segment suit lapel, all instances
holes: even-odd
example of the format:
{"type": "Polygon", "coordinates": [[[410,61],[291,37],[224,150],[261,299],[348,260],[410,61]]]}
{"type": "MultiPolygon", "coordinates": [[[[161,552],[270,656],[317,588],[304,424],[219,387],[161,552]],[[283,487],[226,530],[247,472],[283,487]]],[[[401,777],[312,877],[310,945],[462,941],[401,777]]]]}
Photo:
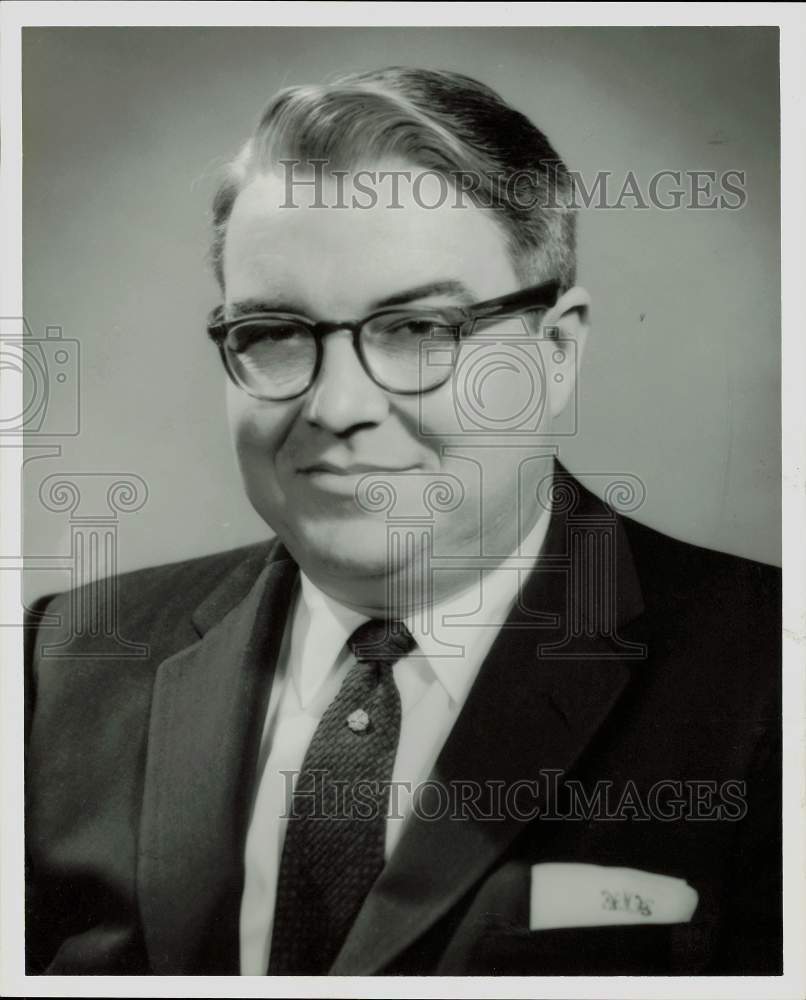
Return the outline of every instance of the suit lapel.
{"type": "MultiPolygon", "coordinates": [[[[614,629],[637,617],[643,606],[624,528],[612,511],[568,476],[579,500],[574,511],[554,512],[538,567],[526,582],[517,605],[489,653],[431,775],[445,789],[458,782],[479,790],[474,815],[452,819],[444,795],[433,788],[410,818],[398,846],[367,899],[332,968],[331,975],[372,974],[381,971],[461,899],[491,867],[535,814],[525,812],[536,804],[528,793],[516,804],[522,815],[508,803],[500,804],[498,788],[511,789],[515,783],[538,779],[542,770],[568,773],[617,701],[630,677],[629,660],[643,658],[643,648],[626,644],[614,629]],[[615,557],[615,594],[605,587],[579,617],[581,588],[597,570],[586,561],[573,558],[580,524],[603,526],[608,532],[615,557]],[[547,628],[543,624],[547,613],[555,624],[547,628]]],[[[550,797],[540,801],[540,809],[552,807],[550,797]]],[[[552,783],[539,783],[540,797],[552,783]]]]}
{"type": "MultiPolygon", "coordinates": [[[[260,728],[298,569],[280,546],[268,557],[242,564],[199,608],[193,618],[202,639],[163,661],[157,673],[152,704],[141,822],[138,890],[146,942],[154,973],[192,972],[200,960],[199,951],[214,916],[236,907],[242,885],[242,847],[260,728]]],[[[237,910],[223,921],[219,935],[227,939],[220,949],[234,961],[237,954],[237,910]]]]}

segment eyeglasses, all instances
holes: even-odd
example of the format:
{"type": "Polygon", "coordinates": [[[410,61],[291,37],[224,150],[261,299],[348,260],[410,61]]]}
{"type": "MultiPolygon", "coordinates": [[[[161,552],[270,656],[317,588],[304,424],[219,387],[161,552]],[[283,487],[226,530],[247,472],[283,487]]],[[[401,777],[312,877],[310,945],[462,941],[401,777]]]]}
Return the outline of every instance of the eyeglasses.
{"type": "Polygon", "coordinates": [[[295,314],[269,312],[248,314],[226,321],[223,306],[213,310],[208,321],[208,333],[218,347],[227,373],[234,383],[251,396],[270,401],[290,400],[303,394],[313,385],[321,368],[324,336],[343,329],[352,333],[354,349],[367,375],[380,387],[395,394],[412,395],[433,391],[449,379],[454,366],[441,364],[432,369],[423,364],[424,348],[436,341],[454,347],[454,362],[459,343],[488,322],[548,309],[556,303],[560,283],[550,281],[469,306],[398,307],[377,311],[359,321],[313,321],[295,314]]]}

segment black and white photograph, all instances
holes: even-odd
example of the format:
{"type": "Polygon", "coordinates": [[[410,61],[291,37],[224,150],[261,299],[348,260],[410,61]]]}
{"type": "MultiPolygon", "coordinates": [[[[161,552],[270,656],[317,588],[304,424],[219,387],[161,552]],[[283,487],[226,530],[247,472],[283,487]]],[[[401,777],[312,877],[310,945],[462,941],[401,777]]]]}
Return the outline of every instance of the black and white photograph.
{"type": "Polygon", "coordinates": [[[657,24],[650,5],[604,5],[562,4],[546,24],[542,5],[407,5],[408,24],[387,5],[245,4],[158,5],[9,3],[4,18],[4,216],[8,208],[0,344],[5,526],[0,554],[4,653],[4,988],[13,996],[803,996],[803,564],[804,470],[802,314],[785,297],[802,295],[803,174],[787,165],[803,165],[803,93],[784,83],[795,42],[806,37],[800,5],[711,4],[699,17],[657,24]]]}

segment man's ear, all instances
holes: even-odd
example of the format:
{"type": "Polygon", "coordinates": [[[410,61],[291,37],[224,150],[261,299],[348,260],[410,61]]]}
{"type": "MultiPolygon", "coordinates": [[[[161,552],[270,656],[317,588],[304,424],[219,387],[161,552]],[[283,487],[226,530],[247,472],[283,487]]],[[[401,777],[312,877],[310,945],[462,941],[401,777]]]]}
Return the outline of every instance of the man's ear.
{"type": "Polygon", "coordinates": [[[543,323],[544,351],[544,362],[547,375],[547,387],[552,418],[557,417],[566,407],[574,391],[590,325],[590,296],[584,288],[575,285],[563,294],[557,302],[545,315],[543,323]]]}

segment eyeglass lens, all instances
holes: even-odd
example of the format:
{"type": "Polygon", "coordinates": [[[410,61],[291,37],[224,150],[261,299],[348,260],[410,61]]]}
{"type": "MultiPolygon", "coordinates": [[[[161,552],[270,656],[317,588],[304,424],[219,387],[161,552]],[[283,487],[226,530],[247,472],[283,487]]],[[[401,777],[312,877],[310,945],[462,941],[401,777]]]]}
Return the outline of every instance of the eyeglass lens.
{"type": "MultiPolygon", "coordinates": [[[[313,377],[317,362],[317,344],[315,335],[306,325],[282,317],[261,317],[242,321],[230,329],[225,345],[230,366],[237,380],[249,390],[267,398],[288,398],[305,390],[313,377]]],[[[371,319],[361,329],[360,348],[364,363],[375,381],[392,391],[405,392],[425,391],[445,381],[450,373],[444,363],[430,364],[428,346],[436,342],[442,347],[441,355],[456,344],[456,328],[448,325],[443,316],[421,313],[388,313],[371,319]]]]}

